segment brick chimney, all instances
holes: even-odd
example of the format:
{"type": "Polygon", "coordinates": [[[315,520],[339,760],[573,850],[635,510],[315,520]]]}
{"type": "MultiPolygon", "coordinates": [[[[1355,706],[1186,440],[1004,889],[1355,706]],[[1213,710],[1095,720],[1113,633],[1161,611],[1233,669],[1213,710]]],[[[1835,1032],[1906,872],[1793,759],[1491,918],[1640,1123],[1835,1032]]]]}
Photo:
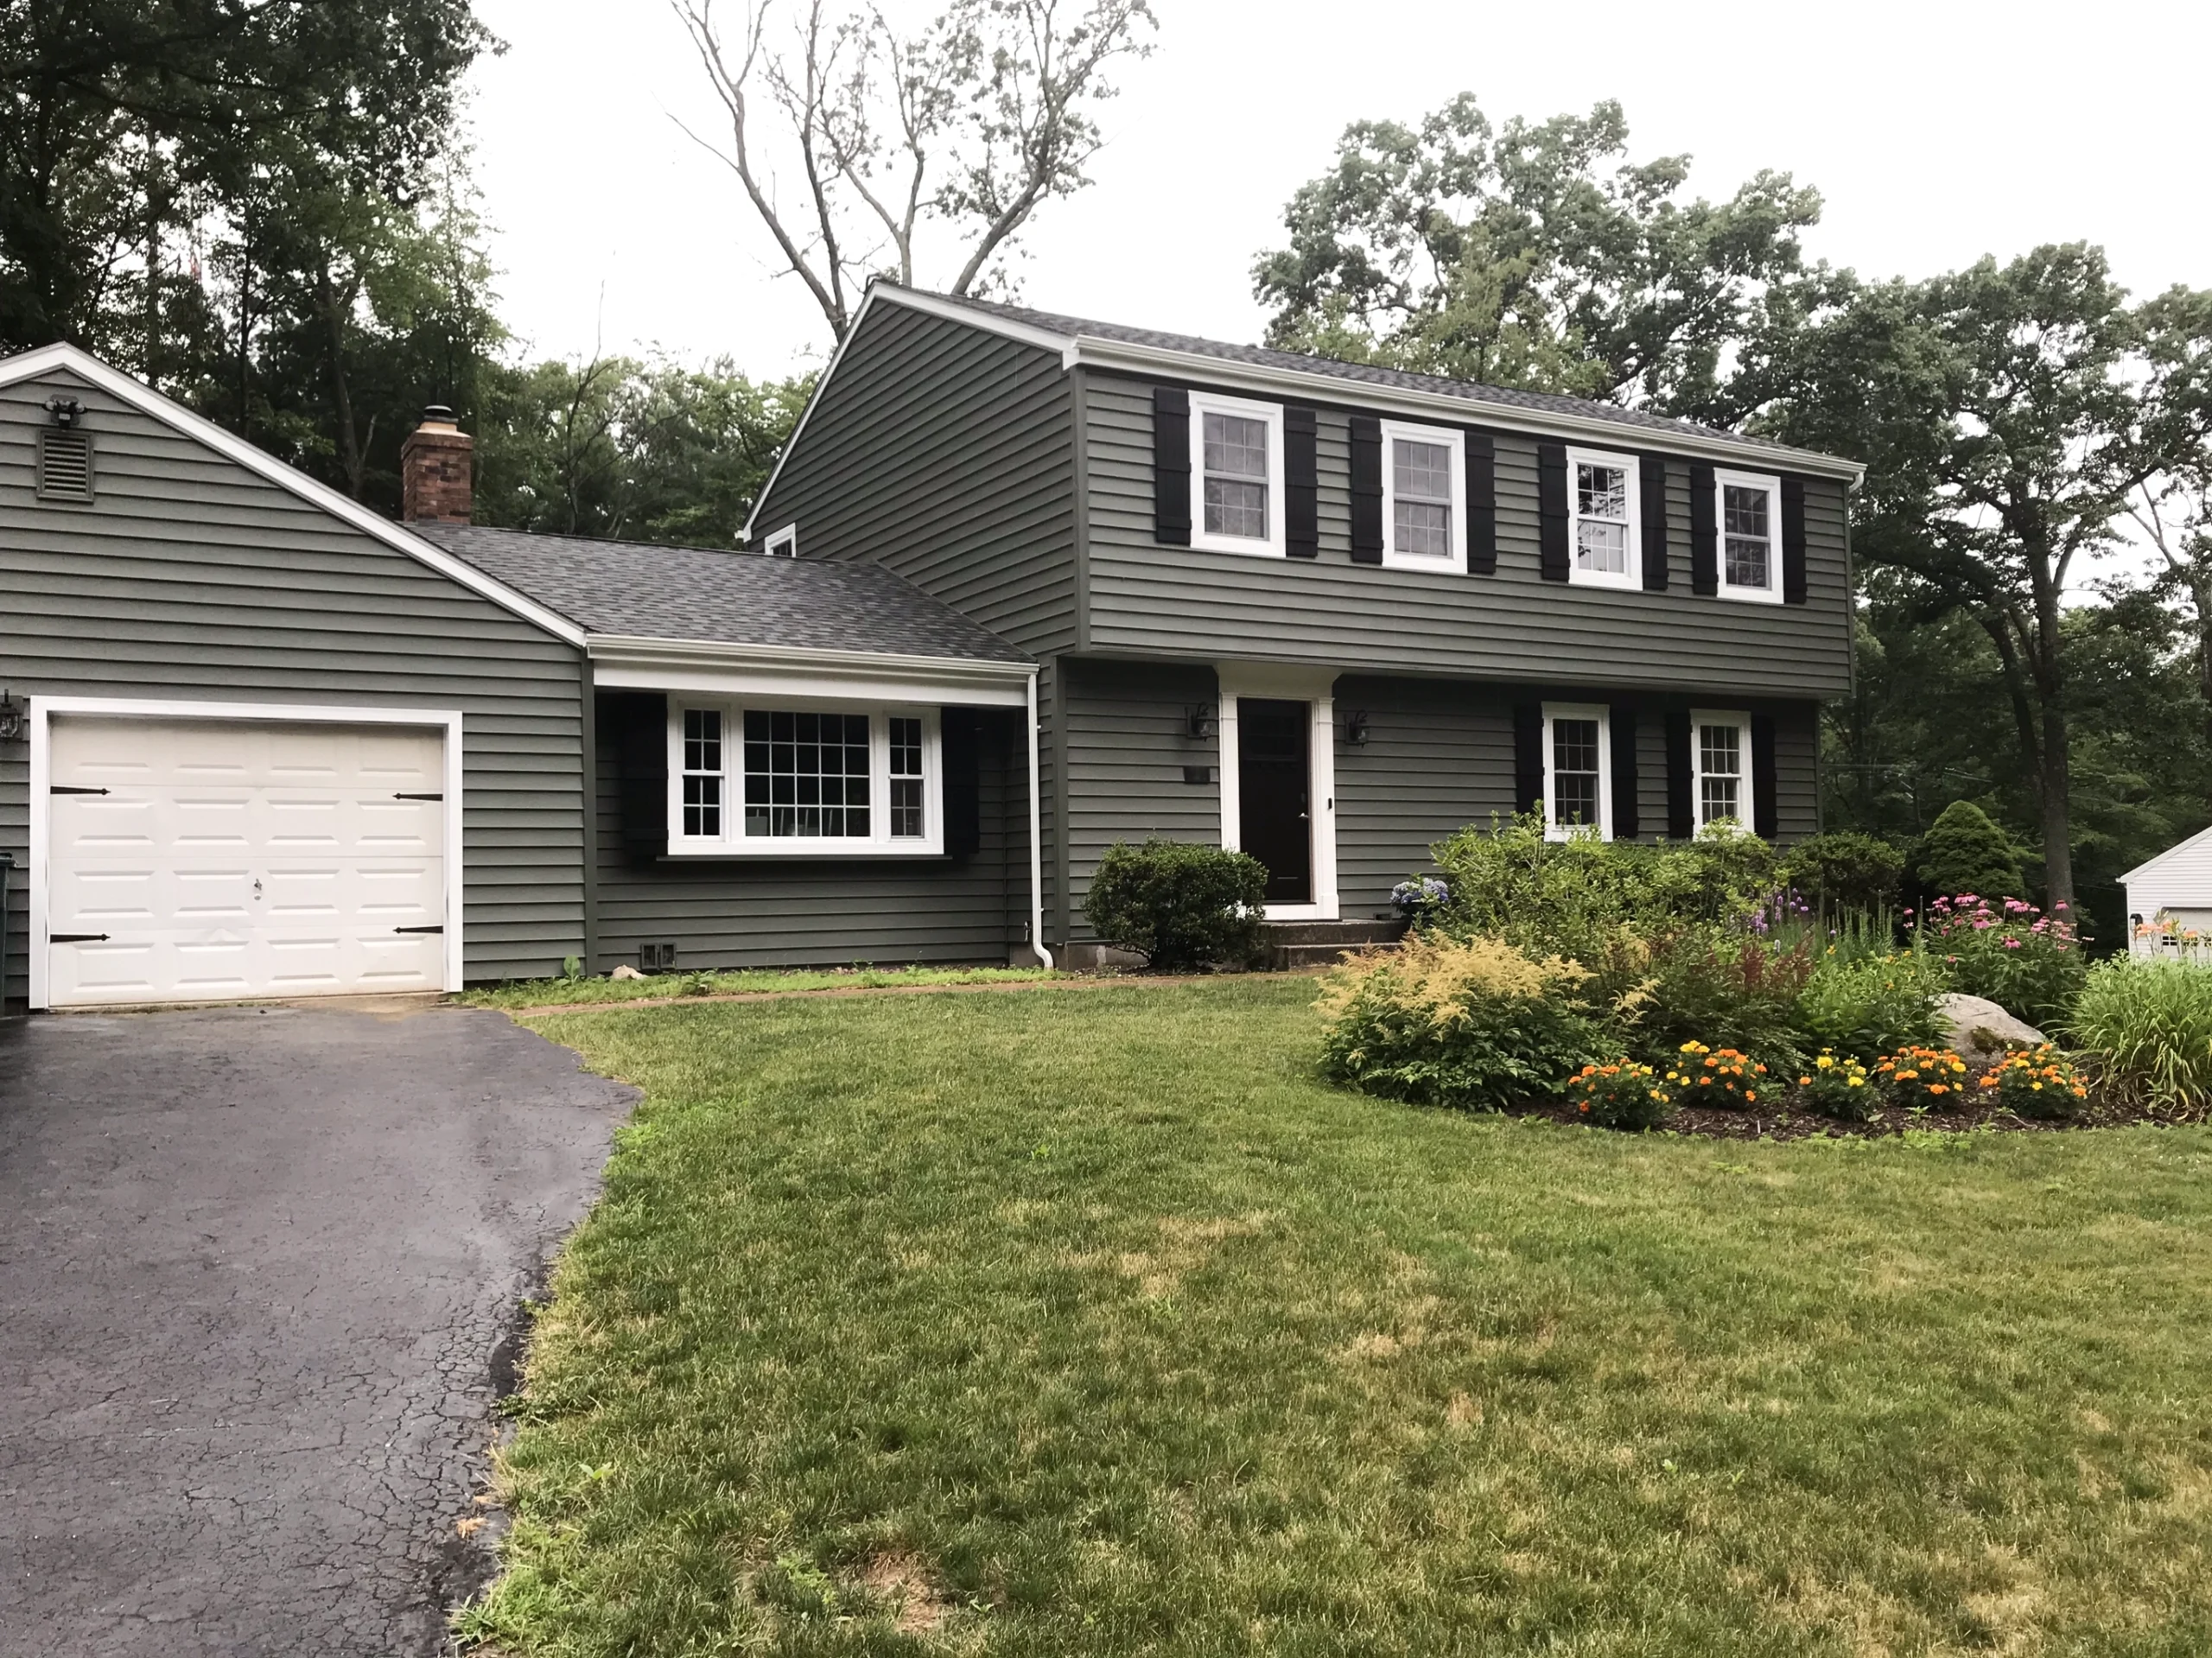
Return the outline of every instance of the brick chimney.
{"type": "Polygon", "coordinates": [[[407,522],[469,523],[473,516],[473,437],[459,430],[452,408],[434,404],[426,408],[420,425],[404,441],[401,453],[402,518],[407,522]]]}

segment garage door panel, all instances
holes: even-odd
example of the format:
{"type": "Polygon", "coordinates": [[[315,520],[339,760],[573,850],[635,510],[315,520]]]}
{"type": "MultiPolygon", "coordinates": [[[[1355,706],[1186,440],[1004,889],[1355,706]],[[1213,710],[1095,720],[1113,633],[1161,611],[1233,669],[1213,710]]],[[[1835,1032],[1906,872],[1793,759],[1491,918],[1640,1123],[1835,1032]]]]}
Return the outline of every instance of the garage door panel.
{"type": "Polygon", "coordinates": [[[50,803],[49,933],[108,936],[49,945],[49,999],[55,1005],[442,988],[445,940],[434,931],[444,920],[443,803],[393,797],[440,792],[443,772],[442,732],[434,729],[62,718],[53,726],[52,781],[110,791],[106,795],[54,794],[50,803]]]}

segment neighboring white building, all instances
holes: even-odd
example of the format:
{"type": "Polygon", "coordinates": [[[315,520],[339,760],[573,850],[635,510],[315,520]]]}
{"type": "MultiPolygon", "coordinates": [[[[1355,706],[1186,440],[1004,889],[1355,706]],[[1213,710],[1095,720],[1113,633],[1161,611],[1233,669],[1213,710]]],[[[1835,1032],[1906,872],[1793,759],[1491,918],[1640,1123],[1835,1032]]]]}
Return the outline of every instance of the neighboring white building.
{"type": "Polygon", "coordinates": [[[2183,955],[2197,959],[2212,958],[2212,829],[2208,829],[2174,846],[2123,875],[2133,955],[2145,956],[2183,955]]]}

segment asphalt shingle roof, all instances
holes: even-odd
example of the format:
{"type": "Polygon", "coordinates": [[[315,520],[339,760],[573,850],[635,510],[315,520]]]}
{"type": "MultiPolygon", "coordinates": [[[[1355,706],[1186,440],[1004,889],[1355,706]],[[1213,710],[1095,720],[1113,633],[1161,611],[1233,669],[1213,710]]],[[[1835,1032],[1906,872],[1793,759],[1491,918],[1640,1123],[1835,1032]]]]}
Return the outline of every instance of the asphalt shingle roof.
{"type": "Polygon", "coordinates": [[[1070,338],[1078,335],[1207,357],[1251,366],[1325,375],[1352,383],[1451,397],[1468,401],[1605,421],[1651,432],[1714,437],[1745,445],[1782,451],[1789,447],[1765,439],[1667,417],[1605,402],[1496,386],[1269,348],[1236,344],[1042,311],[963,296],[931,295],[935,299],[1070,338]]]}
{"type": "Polygon", "coordinates": [[[986,662],[1027,662],[1024,652],[890,571],[875,565],[543,534],[470,525],[412,524],[408,529],[573,621],[588,632],[680,641],[792,646],[986,662]]]}

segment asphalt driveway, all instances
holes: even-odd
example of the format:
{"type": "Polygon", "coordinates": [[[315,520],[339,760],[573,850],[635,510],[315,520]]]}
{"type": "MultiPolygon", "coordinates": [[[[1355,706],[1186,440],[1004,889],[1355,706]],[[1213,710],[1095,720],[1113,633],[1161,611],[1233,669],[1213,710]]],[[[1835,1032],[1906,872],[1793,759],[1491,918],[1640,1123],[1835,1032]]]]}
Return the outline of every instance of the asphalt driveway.
{"type": "Polygon", "coordinates": [[[0,1654],[427,1655],[442,1646],[445,1606],[473,1589],[485,1570],[484,1534],[460,1534],[485,1471],[500,1382],[514,1360],[517,1304],[588,1200],[629,1090],[579,1071],[574,1055],[491,1013],[440,1007],[383,1013],[280,1008],[0,1020],[0,1654]]]}

